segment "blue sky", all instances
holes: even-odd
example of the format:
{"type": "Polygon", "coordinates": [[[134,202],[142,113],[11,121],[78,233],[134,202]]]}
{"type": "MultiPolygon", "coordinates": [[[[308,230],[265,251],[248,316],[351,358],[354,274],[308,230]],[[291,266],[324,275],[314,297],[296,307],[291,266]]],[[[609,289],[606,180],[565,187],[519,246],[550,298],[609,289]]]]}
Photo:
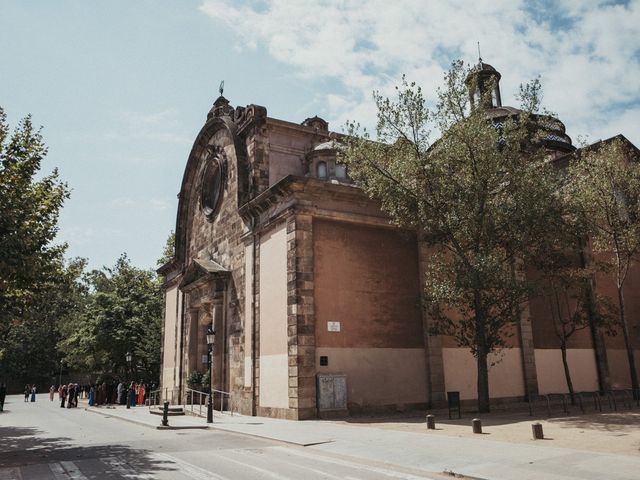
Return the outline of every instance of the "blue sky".
{"type": "Polygon", "coordinates": [[[504,104],[514,104],[513,96],[519,84],[540,75],[545,89],[544,106],[559,114],[572,137],[588,136],[591,141],[622,133],[640,146],[640,1],[608,2],[569,0],[528,2],[515,0],[439,1],[325,0],[320,2],[272,0],[245,2],[227,0],[27,1],[0,0],[0,101],[12,125],[29,112],[42,130],[50,151],[43,168],[48,171],[57,166],[73,192],[62,213],[59,240],[69,242],[69,255],[87,257],[92,267],[110,265],[125,251],[137,266],[153,267],[169,232],[175,227],[176,196],[189,150],[217,93],[219,82],[225,79],[225,95],[234,105],[259,104],[267,107],[269,116],[298,122],[317,114],[329,121],[332,129],[339,131],[348,118],[372,125],[375,114],[370,91],[391,92],[403,72],[431,93],[440,84],[444,70],[454,58],[476,61],[476,42],[481,41],[483,58],[501,71],[504,104]]]}

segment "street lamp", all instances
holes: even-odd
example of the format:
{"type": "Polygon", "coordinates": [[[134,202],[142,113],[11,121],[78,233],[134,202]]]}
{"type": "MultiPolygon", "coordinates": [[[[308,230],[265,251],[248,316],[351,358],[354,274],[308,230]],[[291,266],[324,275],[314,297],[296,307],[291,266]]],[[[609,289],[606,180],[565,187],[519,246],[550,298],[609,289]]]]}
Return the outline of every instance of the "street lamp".
{"type": "Polygon", "coordinates": [[[60,360],[60,365],[59,380],[58,385],[60,388],[61,383],[61,379],[63,364],[63,360],[60,360]]]}
{"type": "Polygon", "coordinates": [[[208,387],[207,419],[207,423],[213,423],[213,414],[212,391],[212,361],[213,349],[215,342],[215,331],[212,326],[209,326],[207,330],[206,338],[208,350],[208,354],[207,359],[209,376],[208,387]]]}
{"type": "MultiPolygon", "coordinates": [[[[125,356],[128,367],[128,370],[129,374],[127,377],[127,381],[128,383],[131,369],[132,355],[130,351],[127,351],[126,355],[125,356]]],[[[131,385],[127,386],[126,395],[126,408],[130,410],[130,386],[131,385]]]]}

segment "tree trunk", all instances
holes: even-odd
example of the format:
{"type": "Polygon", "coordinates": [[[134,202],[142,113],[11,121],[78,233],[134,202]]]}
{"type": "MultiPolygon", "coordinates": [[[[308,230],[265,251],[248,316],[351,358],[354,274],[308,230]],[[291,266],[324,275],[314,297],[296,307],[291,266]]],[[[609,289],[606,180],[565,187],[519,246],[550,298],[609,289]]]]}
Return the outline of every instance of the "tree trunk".
{"type": "Polygon", "coordinates": [[[487,358],[487,352],[478,352],[477,359],[477,383],[478,405],[478,411],[481,413],[486,413],[490,412],[489,388],[487,358]]]}
{"type": "MultiPolygon", "coordinates": [[[[603,335],[599,323],[596,312],[594,291],[595,289],[595,279],[592,275],[588,281],[586,291],[586,303],[589,327],[593,344],[593,349],[595,357],[597,370],[599,391],[602,392],[610,388],[610,380],[607,353],[603,335]]],[[[587,268],[589,260],[583,240],[580,244],[580,259],[582,268],[587,268]]]]}
{"type": "Polygon", "coordinates": [[[478,411],[481,413],[487,413],[490,411],[489,388],[487,358],[489,351],[487,347],[486,334],[486,323],[485,312],[482,303],[481,291],[478,289],[474,289],[474,303],[475,325],[475,344],[477,359],[477,381],[478,411]]]}
{"type": "Polygon", "coordinates": [[[622,285],[618,289],[618,296],[620,315],[620,322],[622,327],[625,346],[628,358],[631,382],[634,398],[637,398],[639,391],[638,379],[633,348],[630,341],[628,327],[625,312],[625,305],[622,285]]]}
{"type": "Polygon", "coordinates": [[[575,399],[573,386],[571,376],[567,359],[567,349],[566,342],[562,342],[560,346],[561,349],[562,359],[566,381],[569,392],[572,406],[576,404],[575,399]]]}

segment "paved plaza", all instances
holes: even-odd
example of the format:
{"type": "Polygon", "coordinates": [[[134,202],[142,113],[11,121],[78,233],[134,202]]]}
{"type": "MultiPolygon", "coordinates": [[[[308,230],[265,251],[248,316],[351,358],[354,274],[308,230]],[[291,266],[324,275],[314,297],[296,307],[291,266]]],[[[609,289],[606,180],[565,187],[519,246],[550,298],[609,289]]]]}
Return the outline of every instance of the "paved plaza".
{"type": "Polygon", "coordinates": [[[0,479],[116,479],[129,478],[152,479],[321,479],[454,478],[451,474],[478,479],[611,479],[630,480],[639,478],[640,467],[639,440],[637,434],[638,414],[631,412],[585,416],[545,420],[546,441],[530,440],[531,419],[527,417],[490,416],[484,419],[485,435],[470,434],[469,419],[438,421],[438,430],[427,431],[421,418],[373,418],[363,417],[337,421],[310,421],[298,422],[256,417],[217,415],[210,429],[182,429],[178,427],[206,426],[203,419],[189,416],[169,418],[169,423],[177,430],[157,430],[161,419],[148,413],[147,408],[102,407],[89,409],[82,402],[77,409],[63,409],[43,396],[35,403],[23,403],[20,396],[9,396],[6,413],[0,414],[0,479]],[[574,443],[580,448],[564,448],[574,443]]]}

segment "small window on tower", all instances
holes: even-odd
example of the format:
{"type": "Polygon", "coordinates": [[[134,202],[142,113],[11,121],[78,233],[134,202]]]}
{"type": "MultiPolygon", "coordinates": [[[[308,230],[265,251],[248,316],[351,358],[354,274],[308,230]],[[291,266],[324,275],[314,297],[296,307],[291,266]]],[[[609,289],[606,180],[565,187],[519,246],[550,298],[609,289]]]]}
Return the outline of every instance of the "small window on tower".
{"type": "Polygon", "coordinates": [[[326,162],[322,161],[321,161],[317,163],[317,177],[320,178],[327,178],[327,166],[326,162]]]}

